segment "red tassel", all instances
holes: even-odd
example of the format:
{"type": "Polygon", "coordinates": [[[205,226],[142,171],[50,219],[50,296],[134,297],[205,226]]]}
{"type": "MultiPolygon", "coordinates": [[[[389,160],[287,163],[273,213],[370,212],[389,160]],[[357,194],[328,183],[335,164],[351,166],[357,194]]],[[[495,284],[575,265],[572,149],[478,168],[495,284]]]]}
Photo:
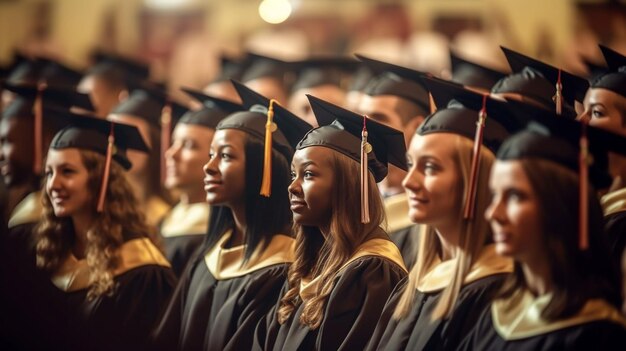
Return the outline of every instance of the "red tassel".
{"type": "Polygon", "coordinates": [[[466,192],[466,201],[464,211],[464,218],[470,220],[474,218],[475,210],[475,201],[481,156],[480,148],[482,144],[484,127],[487,117],[486,104],[487,94],[483,94],[483,98],[482,107],[479,113],[474,141],[470,177],[469,183],[466,192]]]}
{"type": "Polygon", "coordinates": [[[110,131],[108,138],[108,142],[106,155],[105,160],[105,164],[100,191],[97,204],[97,213],[102,213],[104,209],[104,204],[106,197],[106,193],[108,188],[108,184],[110,173],[110,169],[115,140],[114,131],[114,124],[115,123],[111,122],[110,131]]]}
{"type": "Polygon", "coordinates": [[[587,132],[587,123],[582,123],[580,142],[579,171],[580,172],[579,187],[579,247],[581,250],[585,250],[589,247],[588,232],[588,176],[589,156],[587,132]]]}
{"type": "Polygon", "coordinates": [[[369,209],[369,185],[368,178],[369,180],[368,167],[368,153],[372,151],[371,143],[370,145],[367,140],[368,134],[367,130],[366,125],[367,116],[363,116],[363,124],[361,146],[360,161],[360,178],[361,200],[361,222],[365,224],[370,222],[369,209]]]}
{"type": "Polygon", "coordinates": [[[556,86],[556,93],[555,98],[556,112],[557,116],[562,114],[562,103],[563,105],[562,88],[561,75],[561,71],[559,68],[558,72],[558,76],[556,86]]]}
{"type": "Polygon", "coordinates": [[[37,92],[35,100],[33,107],[34,121],[34,126],[33,130],[34,134],[34,144],[33,167],[33,173],[36,175],[41,175],[42,169],[43,157],[42,150],[43,144],[42,140],[43,118],[43,93],[47,86],[47,83],[40,83],[37,87],[37,92]]]}
{"type": "Polygon", "coordinates": [[[172,113],[171,103],[167,102],[162,109],[161,116],[161,139],[160,162],[160,174],[161,184],[163,184],[165,180],[166,175],[165,160],[165,154],[170,146],[171,140],[171,135],[172,113]]]}

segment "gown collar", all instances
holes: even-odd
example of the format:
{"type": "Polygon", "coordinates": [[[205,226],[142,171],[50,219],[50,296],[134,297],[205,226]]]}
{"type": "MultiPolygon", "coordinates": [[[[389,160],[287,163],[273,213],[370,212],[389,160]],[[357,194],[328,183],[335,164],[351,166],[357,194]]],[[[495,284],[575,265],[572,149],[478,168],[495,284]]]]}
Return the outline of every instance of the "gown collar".
{"type": "Polygon", "coordinates": [[[626,322],[619,312],[605,300],[599,299],[592,299],[586,302],[582,309],[575,315],[555,321],[547,321],[541,318],[541,313],[551,300],[552,294],[547,294],[537,297],[533,296],[528,290],[525,289],[506,299],[497,299],[492,303],[491,310],[494,328],[501,337],[506,340],[516,340],[540,335],[566,328],[595,321],[605,320],[620,324],[626,328],[626,322]]]}
{"type": "Polygon", "coordinates": [[[11,214],[10,218],[8,222],[8,228],[12,228],[19,225],[30,223],[35,223],[40,220],[43,209],[40,199],[41,197],[41,191],[37,191],[29,194],[23,199],[18,204],[13,210],[11,214]]]}
{"type": "Polygon", "coordinates": [[[244,263],[244,253],[245,245],[241,245],[229,248],[224,247],[228,240],[232,234],[232,230],[228,230],[220,239],[215,246],[205,254],[204,259],[206,265],[212,275],[218,280],[224,280],[243,276],[269,266],[286,263],[292,263],[295,259],[295,240],[287,235],[279,234],[273,236],[267,247],[258,246],[248,261],[244,263]]]}
{"type": "Polygon", "coordinates": [[[184,204],[178,204],[167,214],[162,223],[160,231],[162,237],[166,238],[184,235],[203,235],[207,233],[210,211],[210,207],[207,203],[201,202],[202,203],[184,204]]]}
{"type": "Polygon", "coordinates": [[[408,203],[407,194],[403,192],[398,194],[385,198],[384,202],[386,217],[387,215],[387,229],[390,234],[413,225],[408,215],[409,208],[408,203]]]}
{"type": "Polygon", "coordinates": [[[608,193],[601,198],[601,203],[604,215],[605,216],[618,212],[622,211],[626,211],[626,187],[618,190],[608,193]]]}
{"type": "MultiPolygon", "coordinates": [[[[141,266],[150,265],[157,265],[165,267],[170,267],[169,263],[156,246],[147,238],[140,238],[127,241],[118,248],[119,261],[119,265],[113,272],[113,276],[118,276],[128,271],[141,266]]],[[[88,288],[91,284],[90,280],[89,267],[86,259],[77,259],[74,255],[70,253],[51,278],[53,284],[62,291],[71,292],[88,288]]]]}

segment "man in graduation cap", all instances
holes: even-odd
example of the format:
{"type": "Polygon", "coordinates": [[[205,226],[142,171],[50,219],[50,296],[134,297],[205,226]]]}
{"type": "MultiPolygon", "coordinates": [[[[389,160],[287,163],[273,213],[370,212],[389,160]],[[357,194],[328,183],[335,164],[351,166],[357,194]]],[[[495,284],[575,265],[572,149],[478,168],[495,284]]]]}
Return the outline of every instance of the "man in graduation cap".
{"type": "Polygon", "coordinates": [[[170,196],[162,187],[162,181],[164,177],[164,152],[169,146],[169,139],[171,135],[171,126],[186,112],[186,108],[180,104],[172,101],[163,88],[152,84],[145,83],[133,90],[128,98],[114,108],[107,118],[112,121],[117,121],[135,126],[139,129],[143,137],[153,151],[149,155],[131,150],[129,152],[129,159],[133,162],[133,167],[128,173],[129,180],[138,198],[144,209],[148,223],[155,226],[159,223],[170,208],[169,202],[170,196]]]}
{"type": "Polygon", "coordinates": [[[346,98],[345,83],[351,71],[357,67],[357,61],[351,58],[343,57],[313,57],[306,60],[294,63],[295,69],[298,75],[295,82],[292,87],[288,105],[289,109],[302,118],[311,125],[316,126],[317,122],[313,113],[306,95],[309,94],[337,105],[343,105],[346,98]]]}
{"type": "Polygon", "coordinates": [[[96,114],[100,116],[105,116],[109,114],[115,106],[127,98],[131,89],[131,85],[148,79],[149,75],[149,68],[147,64],[117,55],[105,53],[96,53],[94,56],[95,61],[94,65],[89,68],[78,84],[78,90],[89,95],[93,102],[96,109],[96,114]]]}
{"type": "Polygon", "coordinates": [[[164,184],[166,189],[176,191],[179,195],[179,201],[165,216],[160,225],[160,233],[165,247],[166,257],[171,264],[175,272],[179,277],[194,251],[199,247],[207,232],[210,208],[205,199],[203,166],[210,161],[210,147],[216,127],[223,118],[242,109],[241,105],[215,97],[206,95],[194,90],[183,88],[183,91],[198,101],[202,103],[202,109],[195,111],[188,111],[178,121],[172,133],[172,142],[165,154],[166,171],[164,184]]]}
{"type": "Polygon", "coordinates": [[[506,73],[501,72],[491,68],[486,67],[475,62],[466,59],[456,54],[450,49],[450,56],[452,72],[452,81],[461,84],[467,88],[482,92],[489,92],[498,81],[506,76],[506,73]]]}
{"type": "MultiPolygon", "coordinates": [[[[402,131],[407,145],[418,126],[430,112],[430,101],[428,92],[420,79],[424,74],[414,70],[388,63],[357,55],[360,60],[374,72],[378,72],[365,87],[356,111],[376,121],[402,131]]],[[[379,184],[379,188],[384,198],[388,222],[388,231],[392,239],[399,247],[405,259],[414,257],[415,244],[413,231],[418,229],[409,221],[407,199],[402,184],[406,172],[390,164],[388,176],[379,184]]],[[[412,261],[405,261],[409,269],[412,261]]]]}

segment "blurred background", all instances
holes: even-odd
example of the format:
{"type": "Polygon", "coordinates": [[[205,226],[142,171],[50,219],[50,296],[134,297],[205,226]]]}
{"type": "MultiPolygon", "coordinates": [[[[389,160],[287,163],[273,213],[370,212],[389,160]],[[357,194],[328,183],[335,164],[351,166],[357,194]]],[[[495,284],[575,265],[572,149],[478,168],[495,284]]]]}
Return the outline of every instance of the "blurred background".
{"type": "Polygon", "coordinates": [[[77,68],[87,67],[92,53],[98,50],[113,52],[149,62],[152,80],[168,81],[171,90],[182,85],[201,88],[219,72],[220,53],[235,55],[248,50],[288,60],[297,60],[311,55],[360,53],[445,77],[449,75],[449,48],[488,67],[506,69],[506,63],[498,45],[503,45],[574,72],[584,74],[586,69],[583,60],[603,62],[596,43],[604,44],[621,52],[626,52],[626,0],[398,0],[394,1],[376,0],[0,0],[0,65],[10,64],[16,52],[37,56],[50,56],[77,68]]]}

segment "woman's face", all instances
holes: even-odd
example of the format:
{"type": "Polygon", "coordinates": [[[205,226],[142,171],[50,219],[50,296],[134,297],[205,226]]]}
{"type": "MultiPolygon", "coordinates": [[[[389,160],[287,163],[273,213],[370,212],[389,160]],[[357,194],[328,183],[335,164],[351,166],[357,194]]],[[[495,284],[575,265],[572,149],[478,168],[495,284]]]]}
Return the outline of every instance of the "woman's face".
{"type": "Polygon", "coordinates": [[[585,111],[584,116],[589,118],[589,124],[593,126],[605,129],[621,135],[626,135],[626,125],[624,122],[626,118],[626,98],[616,93],[606,89],[598,88],[592,88],[587,91],[584,103],[585,111]]]}
{"type": "Polygon", "coordinates": [[[541,221],[538,200],[524,171],[520,161],[507,161],[497,160],[492,169],[489,184],[492,195],[492,201],[485,213],[485,218],[490,222],[497,253],[504,256],[509,256],[520,262],[528,262],[543,254],[541,221]]]}
{"type": "Polygon", "coordinates": [[[51,202],[55,216],[60,217],[72,217],[91,210],[93,206],[93,199],[88,188],[88,183],[89,177],[88,172],[84,165],[78,149],[72,148],[59,150],[51,149],[48,152],[45,168],[45,191],[51,202]]]}
{"type": "Polygon", "coordinates": [[[209,160],[210,150],[210,146],[215,130],[198,125],[179,123],[175,128],[172,137],[172,144],[165,154],[166,173],[165,186],[170,189],[191,190],[199,189],[203,182],[204,174],[203,167],[209,160]]]}
{"type": "Polygon", "coordinates": [[[333,185],[334,181],[333,158],[333,151],[325,147],[314,146],[295,151],[291,166],[291,172],[292,182],[288,188],[294,223],[307,226],[326,226],[330,221],[332,210],[333,185]]]}
{"type": "Polygon", "coordinates": [[[407,193],[409,204],[409,216],[412,222],[431,225],[436,228],[459,222],[463,186],[460,172],[455,161],[456,148],[458,135],[447,133],[436,133],[422,136],[417,135],[413,138],[407,151],[407,159],[409,170],[402,183],[407,193]]]}
{"type": "MultiPolygon", "coordinates": [[[[137,127],[143,139],[150,148],[152,148],[150,134],[150,125],[144,119],[134,116],[122,114],[110,114],[107,119],[114,122],[119,122],[137,127]]],[[[149,163],[149,154],[144,152],[137,151],[130,148],[127,152],[127,157],[132,164],[131,169],[126,173],[131,176],[142,176],[148,171],[149,163]]],[[[160,152],[160,150],[151,150],[151,152],[160,152]]]]}
{"type": "Polygon", "coordinates": [[[241,205],[245,200],[245,147],[247,136],[245,132],[233,129],[225,129],[216,131],[210,147],[209,160],[204,166],[204,188],[207,194],[206,199],[210,205],[223,205],[231,207],[237,205],[241,205]]]}

